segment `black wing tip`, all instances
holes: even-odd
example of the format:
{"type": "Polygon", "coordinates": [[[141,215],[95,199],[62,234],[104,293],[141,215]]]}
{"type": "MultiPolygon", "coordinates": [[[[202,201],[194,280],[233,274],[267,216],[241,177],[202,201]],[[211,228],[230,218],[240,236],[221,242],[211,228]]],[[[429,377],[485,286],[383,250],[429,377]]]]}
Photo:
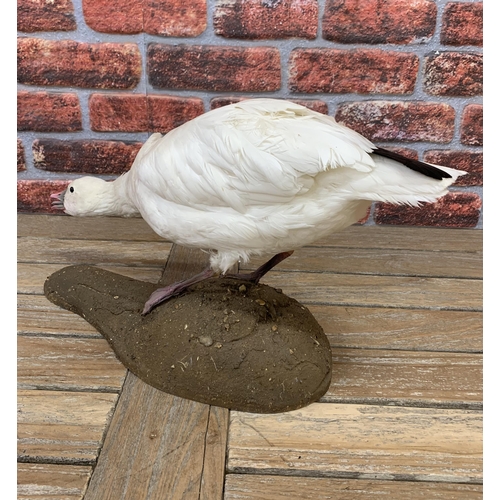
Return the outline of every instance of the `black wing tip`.
{"type": "Polygon", "coordinates": [[[412,159],[398,153],[382,148],[377,148],[373,150],[372,154],[376,154],[380,156],[395,160],[403,164],[407,167],[428,177],[440,180],[453,177],[449,173],[427,163],[412,159]]]}

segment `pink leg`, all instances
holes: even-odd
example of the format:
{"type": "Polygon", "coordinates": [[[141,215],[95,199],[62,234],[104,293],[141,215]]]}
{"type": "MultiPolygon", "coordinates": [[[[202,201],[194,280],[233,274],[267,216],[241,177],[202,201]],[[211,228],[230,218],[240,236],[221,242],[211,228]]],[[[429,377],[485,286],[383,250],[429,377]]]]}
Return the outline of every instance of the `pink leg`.
{"type": "Polygon", "coordinates": [[[240,273],[226,276],[230,278],[241,279],[246,281],[250,281],[254,283],[258,283],[263,276],[278,264],[293,254],[293,251],[278,253],[269,260],[254,271],[250,273],[240,273]]]}
{"type": "Polygon", "coordinates": [[[149,313],[154,307],[170,298],[183,292],[190,286],[200,282],[211,277],[216,273],[210,268],[207,269],[196,275],[186,280],[172,284],[154,291],[146,302],[143,310],[142,315],[149,313]]]}
{"type": "MultiPolygon", "coordinates": [[[[189,279],[166,286],[158,289],[153,292],[145,304],[142,315],[149,313],[154,307],[170,298],[183,292],[190,286],[209,278],[213,277],[215,273],[211,268],[207,269],[189,279]]],[[[263,276],[278,264],[293,254],[293,251],[279,253],[276,255],[253,272],[249,273],[241,273],[230,275],[226,275],[226,277],[244,280],[252,282],[256,284],[263,276]]]]}

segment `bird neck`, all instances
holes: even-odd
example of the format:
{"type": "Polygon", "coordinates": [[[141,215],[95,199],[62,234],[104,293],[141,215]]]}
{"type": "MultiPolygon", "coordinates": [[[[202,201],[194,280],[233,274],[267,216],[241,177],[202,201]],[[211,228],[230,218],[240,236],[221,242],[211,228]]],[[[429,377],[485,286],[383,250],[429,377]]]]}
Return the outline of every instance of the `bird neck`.
{"type": "Polygon", "coordinates": [[[127,183],[129,172],[127,172],[112,182],[107,183],[109,187],[108,192],[106,193],[109,200],[109,215],[121,216],[124,217],[140,215],[136,207],[133,203],[128,194],[127,183]]]}

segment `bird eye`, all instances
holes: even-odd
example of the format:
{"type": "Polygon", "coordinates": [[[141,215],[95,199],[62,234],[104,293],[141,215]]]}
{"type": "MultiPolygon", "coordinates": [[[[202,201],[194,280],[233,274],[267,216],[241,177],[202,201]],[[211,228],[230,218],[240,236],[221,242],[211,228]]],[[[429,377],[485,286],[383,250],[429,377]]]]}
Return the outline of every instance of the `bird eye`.
{"type": "Polygon", "coordinates": [[[70,189],[69,189],[72,194],[74,191],[74,187],[70,187],[70,189]]]}

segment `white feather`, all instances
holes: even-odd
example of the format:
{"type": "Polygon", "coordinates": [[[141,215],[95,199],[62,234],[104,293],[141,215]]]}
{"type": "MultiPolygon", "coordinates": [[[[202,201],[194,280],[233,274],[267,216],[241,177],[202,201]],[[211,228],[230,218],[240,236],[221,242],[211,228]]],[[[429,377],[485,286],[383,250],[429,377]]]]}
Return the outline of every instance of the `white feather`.
{"type": "Polygon", "coordinates": [[[352,130],[339,124],[332,118],[287,101],[271,99],[254,99],[213,110],[175,129],[164,136],[153,134],[140,150],[130,171],[112,183],[89,184],[85,177],[72,183],[75,192],[66,194],[64,203],[66,211],[73,215],[133,215],[138,212],[158,234],[181,245],[215,250],[210,261],[214,270],[224,272],[240,259],[247,260],[255,254],[293,250],[334,231],[340,230],[358,221],[364,215],[372,200],[417,205],[422,202],[433,202],[446,193],[448,185],[465,172],[443,167],[438,167],[452,176],[448,179],[437,180],[411,170],[400,163],[371,153],[376,148],[371,142],[352,130]]]}

